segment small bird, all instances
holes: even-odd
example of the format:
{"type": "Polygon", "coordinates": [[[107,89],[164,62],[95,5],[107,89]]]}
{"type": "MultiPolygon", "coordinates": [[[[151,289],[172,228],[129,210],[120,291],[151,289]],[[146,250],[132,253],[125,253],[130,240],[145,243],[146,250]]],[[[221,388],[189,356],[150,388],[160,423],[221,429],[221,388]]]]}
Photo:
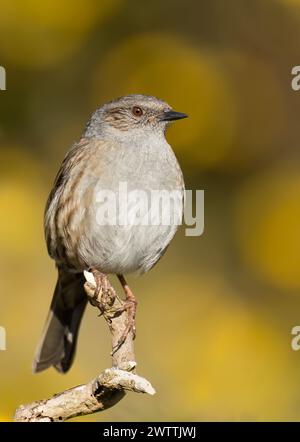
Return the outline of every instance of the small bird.
{"type": "Polygon", "coordinates": [[[125,293],[125,307],[129,314],[127,332],[135,330],[135,318],[136,300],[134,295],[126,282],[124,275],[133,272],[142,273],[147,272],[162,256],[176,232],[179,222],[161,223],[145,225],[135,222],[103,225],[97,218],[97,194],[104,189],[118,193],[120,182],[127,184],[128,192],[138,189],[147,192],[154,190],[177,191],[181,196],[179,203],[168,205],[162,209],[170,212],[174,219],[182,219],[184,200],[184,182],[182,172],[172,149],[165,139],[165,132],[170,122],[187,117],[184,113],[174,111],[166,102],[151,96],[133,94],[118,98],[105,104],[94,112],[87,124],[81,139],[73,145],[64,158],[47,201],[44,220],[45,235],[49,256],[55,260],[58,271],[58,278],[50,309],[40,344],[34,360],[33,371],[39,372],[51,366],[63,373],[68,371],[73,361],[80,322],[87,303],[87,297],[84,290],[84,271],[91,271],[94,276],[98,294],[109,273],[117,275],[125,293]]]}

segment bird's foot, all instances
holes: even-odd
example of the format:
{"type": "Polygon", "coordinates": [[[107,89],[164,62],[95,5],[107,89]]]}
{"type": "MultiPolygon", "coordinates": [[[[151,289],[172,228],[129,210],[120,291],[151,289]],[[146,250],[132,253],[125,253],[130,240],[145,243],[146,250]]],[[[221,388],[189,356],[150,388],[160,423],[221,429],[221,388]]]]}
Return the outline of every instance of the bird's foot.
{"type": "Polygon", "coordinates": [[[94,277],[96,285],[93,297],[91,299],[91,304],[98,307],[100,311],[100,317],[105,311],[106,298],[107,296],[109,291],[109,287],[110,287],[107,275],[102,273],[96,269],[91,269],[91,271],[94,277]]]}

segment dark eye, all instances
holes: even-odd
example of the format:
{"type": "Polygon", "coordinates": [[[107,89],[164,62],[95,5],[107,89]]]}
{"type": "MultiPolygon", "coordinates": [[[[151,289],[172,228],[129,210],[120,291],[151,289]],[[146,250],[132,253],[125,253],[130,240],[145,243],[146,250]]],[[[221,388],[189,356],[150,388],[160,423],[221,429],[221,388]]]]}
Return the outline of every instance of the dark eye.
{"type": "Polygon", "coordinates": [[[138,117],[142,116],[143,115],[143,111],[140,107],[136,106],[135,105],[132,109],[133,116],[134,115],[138,117]]]}

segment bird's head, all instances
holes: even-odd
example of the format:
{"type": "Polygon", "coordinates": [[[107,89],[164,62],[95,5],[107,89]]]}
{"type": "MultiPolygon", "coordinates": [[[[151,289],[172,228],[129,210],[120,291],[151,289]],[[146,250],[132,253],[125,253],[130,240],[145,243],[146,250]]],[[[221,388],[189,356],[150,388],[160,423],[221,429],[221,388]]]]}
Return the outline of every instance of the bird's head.
{"type": "Polygon", "coordinates": [[[164,134],[167,127],[172,121],[188,117],[183,113],[174,111],[166,102],[152,96],[139,95],[135,94],[118,98],[104,105],[95,111],[88,122],[84,136],[87,137],[99,137],[108,134],[126,136],[128,133],[145,131],[160,134],[164,134]]]}

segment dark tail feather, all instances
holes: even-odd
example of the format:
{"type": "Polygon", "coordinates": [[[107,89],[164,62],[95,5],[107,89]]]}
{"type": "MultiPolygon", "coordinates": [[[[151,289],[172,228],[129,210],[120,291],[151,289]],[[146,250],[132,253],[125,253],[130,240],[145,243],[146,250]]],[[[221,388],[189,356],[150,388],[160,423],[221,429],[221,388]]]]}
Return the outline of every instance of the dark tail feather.
{"type": "Polygon", "coordinates": [[[72,364],[75,354],[77,338],[81,320],[87,303],[87,297],[84,291],[84,284],[85,280],[83,274],[74,274],[60,270],[57,283],[41,341],[34,360],[33,367],[33,372],[39,372],[53,366],[60,372],[64,373],[68,371],[72,364]]]}

